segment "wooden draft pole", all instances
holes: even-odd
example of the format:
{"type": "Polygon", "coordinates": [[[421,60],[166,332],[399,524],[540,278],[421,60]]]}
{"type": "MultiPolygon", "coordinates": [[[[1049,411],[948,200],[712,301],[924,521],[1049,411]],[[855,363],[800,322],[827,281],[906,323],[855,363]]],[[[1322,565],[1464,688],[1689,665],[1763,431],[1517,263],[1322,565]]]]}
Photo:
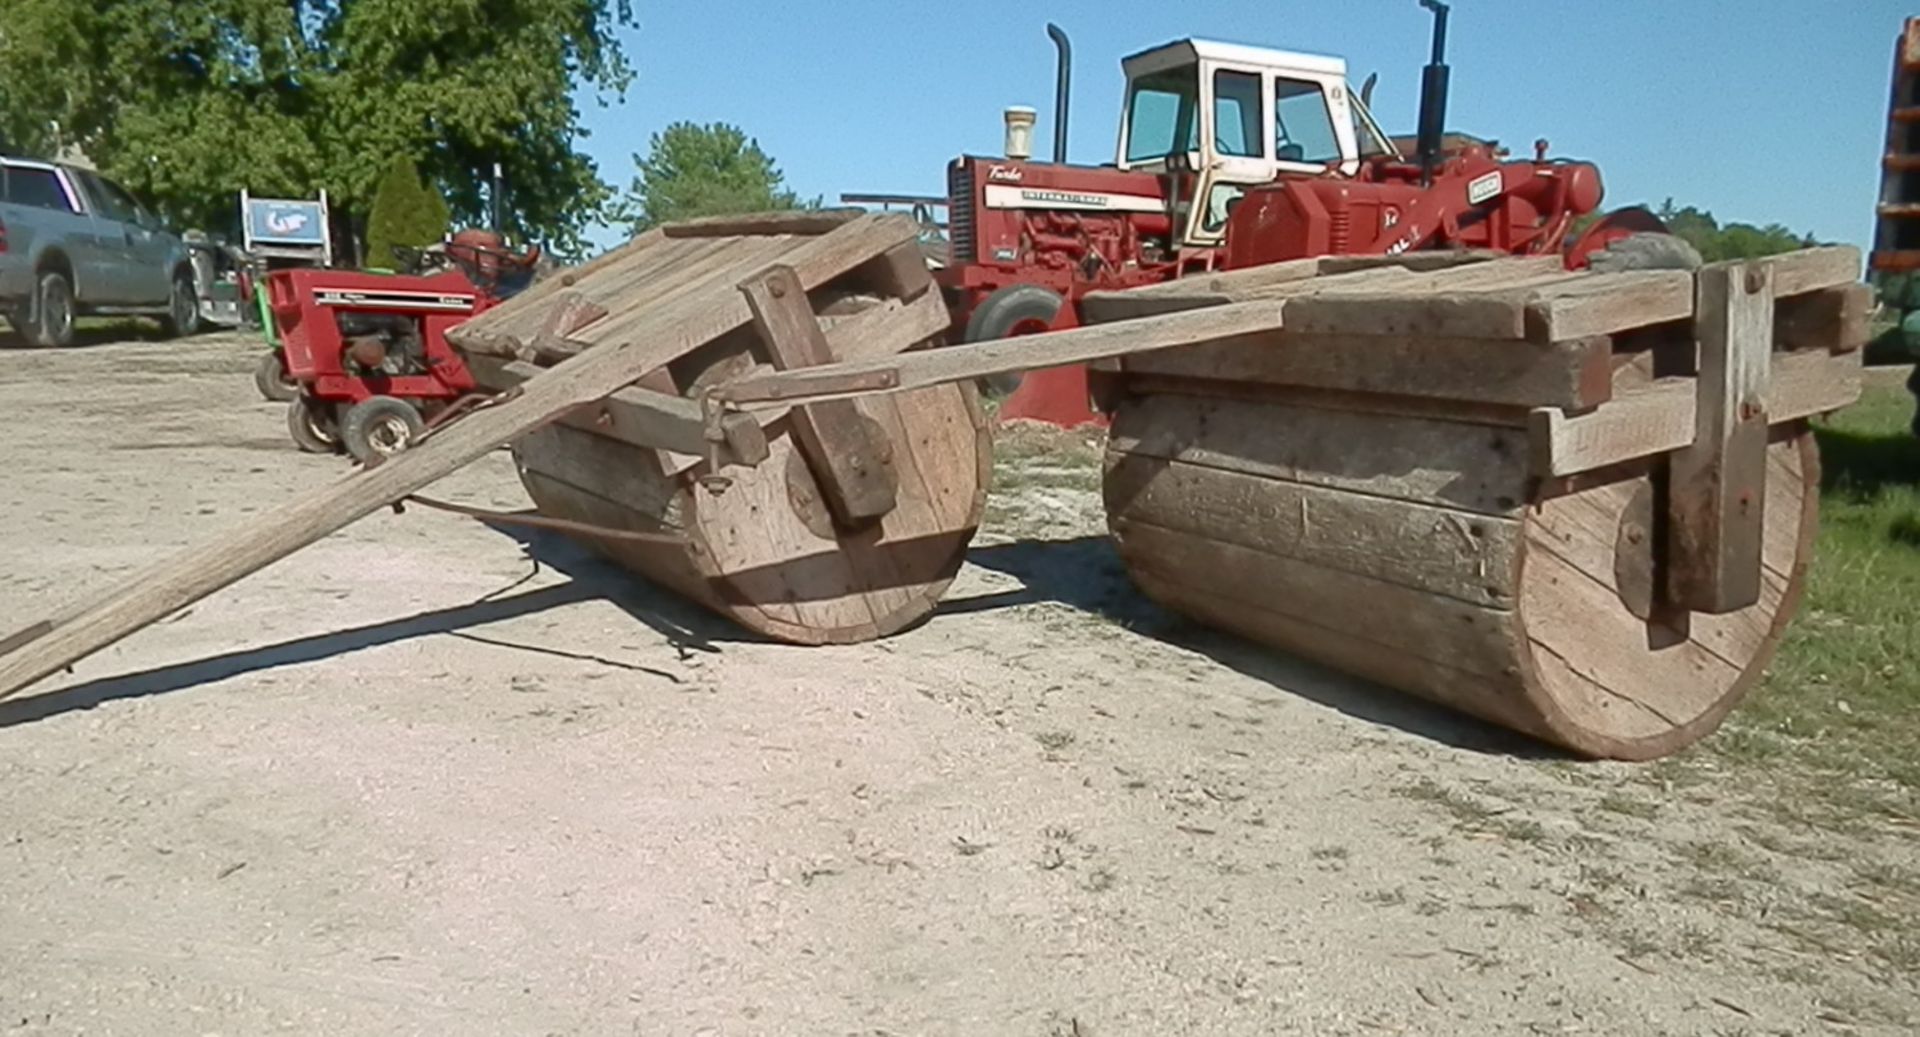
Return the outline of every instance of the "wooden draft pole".
{"type": "MultiPolygon", "coordinates": [[[[554,422],[577,407],[615,394],[637,379],[698,346],[747,324],[754,316],[745,297],[731,284],[715,284],[634,315],[608,340],[521,384],[516,392],[441,429],[415,447],[373,468],[360,470],[250,520],[240,528],[139,571],[82,606],[29,625],[0,643],[0,700],[385,506],[389,506],[529,431],[554,422]]],[[[846,220],[828,232],[796,245],[783,259],[805,287],[816,287],[914,237],[913,225],[903,217],[878,215],[846,220]]],[[[605,318],[576,333],[596,335],[614,320],[605,318]]]]}

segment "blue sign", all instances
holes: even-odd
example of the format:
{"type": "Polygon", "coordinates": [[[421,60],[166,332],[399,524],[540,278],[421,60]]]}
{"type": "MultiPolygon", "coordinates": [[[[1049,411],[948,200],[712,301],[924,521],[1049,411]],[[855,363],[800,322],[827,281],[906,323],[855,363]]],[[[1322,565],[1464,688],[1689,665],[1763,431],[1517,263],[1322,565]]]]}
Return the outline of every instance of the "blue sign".
{"type": "Polygon", "coordinates": [[[327,242],[324,207],[320,201],[248,199],[246,217],[249,239],[256,242],[324,247],[327,242]]]}

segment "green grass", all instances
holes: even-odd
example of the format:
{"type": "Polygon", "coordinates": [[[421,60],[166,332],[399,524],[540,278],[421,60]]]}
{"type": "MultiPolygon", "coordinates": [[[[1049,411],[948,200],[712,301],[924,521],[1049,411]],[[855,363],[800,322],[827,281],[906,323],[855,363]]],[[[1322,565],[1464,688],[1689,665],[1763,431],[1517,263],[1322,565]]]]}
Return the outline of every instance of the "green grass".
{"type": "Polygon", "coordinates": [[[1920,443],[1907,432],[1914,401],[1898,383],[1870,384],[1859,403],[1818,426],[1823,472],[1821,524],[1805,599],[1763,684],[1709,744],[1709,750],[1732,762],[1761,765],[1792,781],[1799,794],[1782,808],[1840,818],[1882,815],[1911,820],[1920,783],[1920,443]]]}

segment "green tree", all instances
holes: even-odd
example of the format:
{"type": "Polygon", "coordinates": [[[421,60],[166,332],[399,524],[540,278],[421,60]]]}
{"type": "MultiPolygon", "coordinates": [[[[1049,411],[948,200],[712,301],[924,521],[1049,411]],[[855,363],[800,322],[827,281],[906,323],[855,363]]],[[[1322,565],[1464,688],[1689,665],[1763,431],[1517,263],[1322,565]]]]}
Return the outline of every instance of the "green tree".
{"type": "Polygon", "coordinates": [[[647,156],[634,155],[638,173],[621,208],[621,217],[637,233],[658,224],[697,217],[770,211],[819,206],[818,199],[804,202],[785,186],[783,174],[767,154],[739,128],[722,122],[704,125],[678,121],[652,136],[647,156]]]}
{"type": "Polygon", "coordinates": [[[1761,227],[1740,223],[1721,225],[1710,212],[1692,206],[1676,207],[1674,200],[1668,197],[1656,212],[1674,233],[1692,243],[1706,261],[1759,258],[1810,246],[1816,243],[1811,235],[1796,234],[1783,225],[1776,223],[1761,227]]]}
{"type": "Polygon", "coordinates": [[[415,155],[428,181],[443,185],[461,222],[482,222],[487,176],[495,160],[503,164],[510,187],[509,227],[567,253],[579,250],[581,230],[601,217],[612,193],[574,144],[582,134],[575,87],[604,102],[622,95],[632,75],[613,32],[633,20],[629,0],[4,0],[0,26],[0,134],[18,148],[49,152],[72,144],[182,225],[233,226],[238,191],[297,196],[327,190],[338,208],[362,221],[390,156],[415,155]]]}
{"type": "Polygon", "coordinates": [[[413,160],[402,156],[392,161],[377,187],[368,220],[366,264],[370,266],[389,267],[397,263],[393,246],[422,247],[442,239],[447,232],[451,215],[443,195],[434,187],[422,183],[413,160]]]}

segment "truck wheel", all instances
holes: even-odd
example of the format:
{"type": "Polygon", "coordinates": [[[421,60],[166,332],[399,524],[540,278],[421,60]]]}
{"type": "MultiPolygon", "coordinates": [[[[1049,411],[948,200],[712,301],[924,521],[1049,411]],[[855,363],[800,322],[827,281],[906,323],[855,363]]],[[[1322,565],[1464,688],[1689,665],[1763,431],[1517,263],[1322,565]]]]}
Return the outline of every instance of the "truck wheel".
{"type": "Polygon", "coordinates": [[[405,450],[424,433],[425,424],[417,407],[403,400],[388,396],[373,396],[349,408],[341,420],[341,439],[350,455],[364,464],[393,456],[405,450]]]}
{"type": "MultiPolygon", "coordinates": [[[[1002,287],[989,295],[975,308],[968,320],[965,339],[970,343],[1044,332],[1055,317],[1064,301],[1060,294],[1042,286],[1030,284],[1016,284],[1002,287]]],[[[992,394],[1008,395],[1018,388],[1022,377],[1018,372],[981,378],[982,386],[992,394]]]]}
{"type": "Polygon", "coordinates": [[[290,436],[301,451],[309,453],[331,454],[339,452],[341,445],[339,430],[330,406],[296,395],[289,403],[287,411],[287,425],[290,436]]]}
{"type": "Polygon", "coordinates": [[[183,271],[175,274],[169,298],[167,314],[162,321],[165,332],[169,337],[189,337],[199,330],[200,318],[199,299],[191,273],[183,271]]]}
{"type": "Polygon", "coordinates": [[[74,332],[74,302],[72,288],[66,276],[56,271],[48,271],[41,274],[37,282],[35,304],[31,309],[31,315],[19,329],[32,345],[47,347],[63,347],[71,344],[74,332]]]}
{"type": "Polygon", "coordinates": [[[266,400],[277,402],[294,401],[300,394],[299,384],[288,375],[281,354],[277,350],[265,353],[255,368],[254,379],[257,389],[266,400]]]}

